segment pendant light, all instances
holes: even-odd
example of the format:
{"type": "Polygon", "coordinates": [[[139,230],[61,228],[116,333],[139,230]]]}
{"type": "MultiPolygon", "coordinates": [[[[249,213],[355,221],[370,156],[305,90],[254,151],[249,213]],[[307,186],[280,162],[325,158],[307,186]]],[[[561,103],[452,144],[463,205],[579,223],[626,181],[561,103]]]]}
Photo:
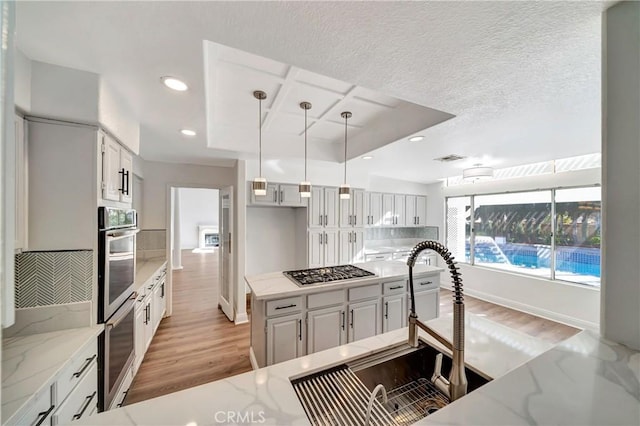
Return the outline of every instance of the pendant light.
{"type": "Polygon", "coordinates": [[[311,183],[307,179],[307,111],[312,108],[312,104],[308,102],[301,102],[300,106],[304,111],[304,115],[305,119],[304,124],[304,143],[305,147],[304,162],[304,180],[299,185],[299,191],[300,197],[305,198],[311,197],[311,183]]]}
{"type": "Polygon", "coordinates": [[[259,100],[259,176],[255,178],[252,183],[252,188],[255,196],[265,196],[266,194],[267,183],[266,179],[262,177],[262,101],[268,97],[264,91],[257,90],[252,93],[254,97],[259,100]]]}
{"type": "Polygon", "coordinates": [[[350,187],[347,183],[347,130],[348,122],[347,124],[348,119],[352,117],[352,113],[347,111],[341,113],[341,117],[345,119],[345,130],[344,153],[344,182],[339,188],[339,199],[350,199],[350,187]]]}

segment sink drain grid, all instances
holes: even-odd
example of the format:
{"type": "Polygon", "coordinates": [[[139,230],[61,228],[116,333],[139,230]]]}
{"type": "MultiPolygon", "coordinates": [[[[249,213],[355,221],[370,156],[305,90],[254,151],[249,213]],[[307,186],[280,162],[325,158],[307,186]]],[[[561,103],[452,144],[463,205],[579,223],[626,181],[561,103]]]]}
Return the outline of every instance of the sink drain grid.
{"type": "Polygon", "coordinates": [[[388,394],[388,403],[384,405],[390,413],[392,418],[400,425],[410,425],[447,405],[449,402],[448,398],[442,393],[427,379],[421,378],[391,390],[388,394]]]}

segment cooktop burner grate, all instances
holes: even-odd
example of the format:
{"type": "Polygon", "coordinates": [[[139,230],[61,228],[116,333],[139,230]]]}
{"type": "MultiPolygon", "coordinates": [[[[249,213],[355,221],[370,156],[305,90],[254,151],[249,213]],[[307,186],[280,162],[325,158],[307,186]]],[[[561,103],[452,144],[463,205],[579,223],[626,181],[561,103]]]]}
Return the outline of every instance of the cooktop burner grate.
{"type": "Polygon", "coordinates": [[[306,285],[331,282],[336,281],[354,279],[375,276],[375,274],[361,268],[351,265],[341,265],[337,266],[282,272],[283,274],[295,282],[299,285],[306,285]]]}

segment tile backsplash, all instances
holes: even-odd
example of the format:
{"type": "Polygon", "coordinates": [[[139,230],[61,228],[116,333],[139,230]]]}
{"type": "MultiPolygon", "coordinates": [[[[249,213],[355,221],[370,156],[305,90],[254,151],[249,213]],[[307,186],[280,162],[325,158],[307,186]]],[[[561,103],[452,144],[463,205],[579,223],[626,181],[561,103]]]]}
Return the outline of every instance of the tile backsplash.
{"type": "Polygon", "coordinates": [[[425,227],[409,227],[387,228],[365,228],[365,240],[368,241],[387,240],[398,239],[424,239],[439,240],[439,228],[435,226],[429,226],[425,227]]]}
{"type": "Polygon", "coordinates": [[[136,241],[138,250],[164,250],[166,247],[166,229],[142,229],[137,235],[137,239],[136,241]]]}
{"type": "Polygon", "coordinates": [[[22,308],[55,305],[79,302],[90,301],[92,297],[92,290],[94,259],[94,253],[90,250],[81,250],[77,251],[50,251],[24,252],[15,255],[15,308],[22,308]]]}

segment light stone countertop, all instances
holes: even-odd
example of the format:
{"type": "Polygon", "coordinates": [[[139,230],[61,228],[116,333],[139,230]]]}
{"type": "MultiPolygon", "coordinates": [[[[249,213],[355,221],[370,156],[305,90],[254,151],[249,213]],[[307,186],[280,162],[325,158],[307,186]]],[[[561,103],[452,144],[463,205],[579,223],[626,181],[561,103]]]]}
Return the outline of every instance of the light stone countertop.
{"type": "Polygon", "coordinates": [[[158,257],[156,258],[145,259],[137,258],[136,262],[135,291],[139,291],[140,287],[141,287],[167,262],[166,258],[162,257],[158,257]]]}
{"type": "MultiPolygon", "coordinates": [[[[299,286],[280,272],[269,273],[245,277],[246,282],[252,290],[254,297],[258,300],[266,300],[294,296],[328,290],[369,284],[384,280],[401,279],[408,276],[408,268],[406,264],[395,261],[376,261],[372,262],[353,264],[356,266],[374,273],[377,276],[348,280],[303,286],[299,286]]],[[[419,264],[414,267],[414,277],[418,277],[431,274],[438,274],[445,269],[419,264]]]]}
{"type": "Polygon", "coordinates": [[[52,382],[65,366],[91,339],[95,339],[105,329],[101,326],[62,330],[53,332],[3,339],[2,346],[2,403],[1,412],[3,425],[14,415],[21,415],[33,401],[33,396],[41,391],[52,382]]]}
{"type": "MultiPolygon", "coordinates": [[[[290,380],[350,361],[390,347],[405,344],[409,330],[405,328],[253,371],[121,408],[80,420],[77,424],[108,425],[201,425],[223,424],[230,414],[248,416],[263,424],[280,425],[305,425],[309,422],[292,386],[290,380]]],[[[466,361],[472,367],[494,378],[503,376],[541,354],[550,349],[553,345],[473,314],[468,314],[466,321],[466,361]]],[[[447,316],[429,321],[431,326],[446,336],[450,334],[452,319],[447,316]]],[[[507,423],[511,421],[511,417],[495,417],[492,424],[507,423]]],[[[468,396],[455,403],[457,408],[452,411],[466,410],[464,402],[468,396]]],[[[519,387],[527,388],[527,383],[510,383],[517,395],[519,387]]],[[[421,338],[435,345],[432,338],[421,332],[421,338]]],[[[430,424],[435,415],[422,420],[421,424],[430,424]]],[[[523,399],[512,403],[521,405],[527,400],[523,399]]],[[[506,392],[500,386],[494,392],[506,392]]],[[[451,410],[447,407],[441,410],[443,414],[451,410]]],[[[584,374],[593,376],[593,372],[587,370],[584,374]]],[[[472,404],[474,410],[481,409],[472,404]]]]}

